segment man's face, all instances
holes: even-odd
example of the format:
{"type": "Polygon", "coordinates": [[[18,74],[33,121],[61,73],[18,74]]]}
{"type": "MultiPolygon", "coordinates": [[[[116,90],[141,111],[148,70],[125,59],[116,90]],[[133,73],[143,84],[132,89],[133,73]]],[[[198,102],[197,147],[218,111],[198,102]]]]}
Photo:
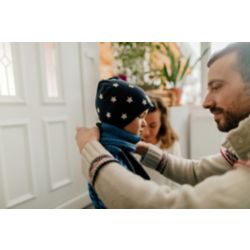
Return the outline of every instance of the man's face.
{"type": "Polygon", "coordinates": [[[209,109],[214,116],[215,121],[219,130],[225,132],[237,127],[240,121],[246,118],[250,113],[250,83],[245,83],[242,78],[240,72],[236,69],[237,57],[237,53],[233,52],[220,58],[213,63],[210,67],[208,73],[208,92],[205,98],[203,103],[203,107],[209,109]]]}

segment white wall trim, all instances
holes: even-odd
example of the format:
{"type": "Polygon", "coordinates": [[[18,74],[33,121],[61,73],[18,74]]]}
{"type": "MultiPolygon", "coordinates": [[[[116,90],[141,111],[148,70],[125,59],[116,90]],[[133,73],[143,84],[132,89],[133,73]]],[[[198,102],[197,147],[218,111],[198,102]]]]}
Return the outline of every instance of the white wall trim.
{"type": "Polygon", "coordinates": [[[208,53],[205,54],[201,61],[201,99],[202,101],[205,96],[207,91],[207,76],[208,72],[207,63],[210,57],[211,45],[211,43],[209,42],[201,42],[201,55],[208,47],[209,49],[208,53]]]}
{"type": "Polygon", "coordinates": [[[83,104],[82,102],[84,113],[84,126],[94,126],[97,120],[97,116],[95,108],[95,97],[96,93],[97,85],[100,79],[99,78],[100,74],[99,73],[99,48],[98,43],[90,43],[80,43],[80,63],[81,67],[82,89],[82,96],[83,104]]]}
{"type": "Polygon", "coordinates": [[[85,207],[91,204],[91,201],[88,195],[88,193],[84,193],[86,194],[82,194],[62,204],[56,207],[58,209],[80,209],[85,207]]]}

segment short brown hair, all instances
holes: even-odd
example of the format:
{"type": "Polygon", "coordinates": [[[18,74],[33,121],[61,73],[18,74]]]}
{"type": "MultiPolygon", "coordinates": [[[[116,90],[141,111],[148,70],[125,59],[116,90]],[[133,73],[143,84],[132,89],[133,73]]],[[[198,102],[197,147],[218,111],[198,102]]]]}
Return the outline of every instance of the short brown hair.
{"type": "Polygon", "coordinates": [[[228,45],[228,46],[212,55],[212,56],[208,62],[207,65],[209,67],[217,60],[222,57],[231,53],[236,52],[238,56],[237,64],[235,66],[241,75],[243,80],[248,83],[250,83],[250,43],[248,42],[240,42],[236,43],[233,43],[228,45]]]}

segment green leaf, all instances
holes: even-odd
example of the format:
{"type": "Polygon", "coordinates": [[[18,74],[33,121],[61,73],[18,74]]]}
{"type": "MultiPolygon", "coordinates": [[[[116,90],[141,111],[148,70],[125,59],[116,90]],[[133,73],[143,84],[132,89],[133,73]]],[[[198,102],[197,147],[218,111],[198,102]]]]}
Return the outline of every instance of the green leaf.
{"type": "Polygon", "coordinates": [[[176,77],[178,73],[177,70],[176,60],[174,55],[169,49],[169,55],[171,66],[171,81],[175,83],[176,83],[176,77]]]}
{"type": "Polygon", "coordinates": [[[166,66],[166,64],[164,64],[163,69],[163,76],[169,81],[171,81],[171,77],[166,66]]]}
{"type": "Polygon", "coordinates": [[[176,78],[175,85],[177,83],[179,76],[181,64],[181,60],[179,59],[177,63],[177,66],[175,74],[175,80],[176,78]]]}
{"type": "Polygon", "coordinates": [[[185,64],[182,72],[180,76],[179,80],[182,80],[190,64],[190,61],[191,57],[189,57],[185,64]]]}

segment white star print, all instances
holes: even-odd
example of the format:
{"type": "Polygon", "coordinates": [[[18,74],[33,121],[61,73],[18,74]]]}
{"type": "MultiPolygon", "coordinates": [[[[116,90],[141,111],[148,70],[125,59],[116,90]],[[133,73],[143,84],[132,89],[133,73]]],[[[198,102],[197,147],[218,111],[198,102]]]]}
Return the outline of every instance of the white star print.
{"type": "Polygon", "coordinates": [[[143,106],[144,105],[148,104],[147,103],[145,99],[142,101],[143,106]]]}
{"type": "Polygon", "coordinates": [[[100,99],[103,99],[103,95],[101,93],[99,96],[100,99]]]}
{"type": "Polygon", "coordinates": [[[100,109],[98,108],[97,107],[97,112],[100,113],[100,109]]]}
{"type": "Polygon", "coordinates": [[[130,84],[129,85],[130,88],[134,88],[134,86],[130,84]]]}
{"type": "Polygon", "coordinates": [[[126,103],[127,101],[129,104],[133,102],[133,101],[132,97],[127,97],[126,103]]]}
{"type": "Polygon", "coordinates": [[[115,97],[111,97],[111,102],[114,103],[117,101],[116,97],[114,96],[115,97]]]}
{"type": "Polygon", "coordinates": [[[116,88],[119,86],[118,83],[114,83],[113,86],[116,88]]]}
{"type": "Polygon", "coordinates": [[[106,115],[107,118],[110,118],[111,117],[111,113],[109,112],[107,112],[106,115]]]}
{"type": "Polygon", "coordinates": [[[152,105],[153,105],[149,97],[146,95],[146,98],[149,104],[152,105]]]}
{"type": "Polygon", "coordinates": [[[126,118],[127,120],[127,114],[125,113],[126,114],[122,114],[121,119],[125,120],[126,118]]]}

